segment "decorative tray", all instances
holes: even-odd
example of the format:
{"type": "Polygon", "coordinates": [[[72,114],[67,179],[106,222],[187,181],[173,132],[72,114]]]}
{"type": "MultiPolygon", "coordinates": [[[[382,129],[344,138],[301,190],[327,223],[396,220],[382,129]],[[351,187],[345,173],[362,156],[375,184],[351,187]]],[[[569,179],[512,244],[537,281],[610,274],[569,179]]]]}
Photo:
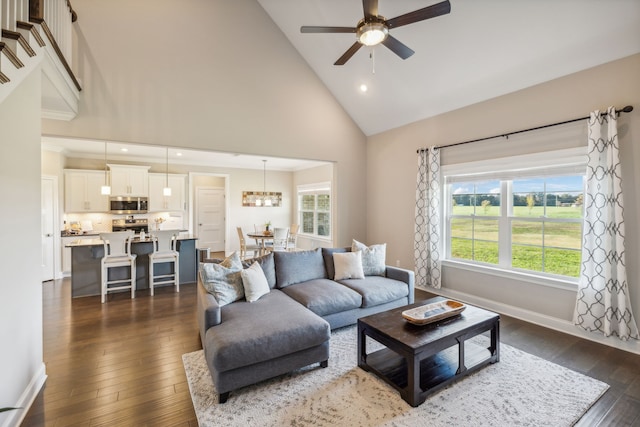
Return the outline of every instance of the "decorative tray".
{"type": "Polygon", "coordinates": [[[451,300],[444,300],[403,311],[401,316],[411,323],[418,325],[423,325],[438,321],[450,317],[460,314],[466,307],[466,304],[451,300]]]}

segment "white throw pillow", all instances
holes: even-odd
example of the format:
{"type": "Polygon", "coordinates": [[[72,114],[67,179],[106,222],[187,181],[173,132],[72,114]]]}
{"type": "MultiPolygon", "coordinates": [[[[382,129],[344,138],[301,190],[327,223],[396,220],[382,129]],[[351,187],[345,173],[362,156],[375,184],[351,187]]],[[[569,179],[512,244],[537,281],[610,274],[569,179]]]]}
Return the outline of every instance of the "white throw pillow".
{"type": "Polygon", "coordinates": [[[352,252],[362,251],[362,263],[365,276],[379,275],[384,276],[386,272],[386,243],[368,246],[354,239],[352,240],[352,252]]]}
{"type": "Polygon", "coordinates": [[[333,257],[335,272],[334,280],[351,279],[364,279],[364,275],[361,252],[354,252],[334,253],[333,257]]]}
{"type": "Polygon", "coordinates": [[[270,288],[265,275],[259,263],[255,262],[248,268],[243,270],[241,273],[245,296],[245,297],[248,302],[254,302],[264,295],[270,293],[270,288]]]}

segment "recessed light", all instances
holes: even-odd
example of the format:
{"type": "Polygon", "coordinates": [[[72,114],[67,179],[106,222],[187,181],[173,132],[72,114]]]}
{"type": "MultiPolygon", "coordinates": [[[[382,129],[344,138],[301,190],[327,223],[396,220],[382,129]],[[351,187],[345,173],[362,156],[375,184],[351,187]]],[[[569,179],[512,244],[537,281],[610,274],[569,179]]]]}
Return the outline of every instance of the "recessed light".
{"type": "Polygon", "coordinates": [[[128,152],[128,149],[126,148],[121,148],[120,151],[124,152],[128,152]]]}
{"type": "Polygon", "coordinates": [[[361,84],[360,87],[359,86],[361,92],[367,92],[368,88],[366,84],[361,84]]]}
{"type": "Polygon", "coordinates": [[[177,152],[176,155],[177,156],[182,156],[182,153],[181,152],[177,152]]]}

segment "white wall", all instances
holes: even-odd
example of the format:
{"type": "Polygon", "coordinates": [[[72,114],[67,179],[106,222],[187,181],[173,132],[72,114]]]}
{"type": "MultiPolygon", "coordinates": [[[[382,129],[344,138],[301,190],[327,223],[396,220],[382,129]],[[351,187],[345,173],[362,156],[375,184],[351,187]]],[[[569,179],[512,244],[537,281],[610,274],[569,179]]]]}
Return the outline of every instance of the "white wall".
{"type": "Polygon", "coordinates": [[[79,18],[75,25],[76,49],[73,68],[83,85],[78,117],[70,122],[43,120],[43,130],[45,134],[264,155],[269,156],[336,161],[336,174],[340,180],[338,229],[336,235],[339,242],[346,243],[354,236],[364,240],[366,219],[364,202],[348,207],[350,200],[363,199],[365,192],[365,170],[366,138],[259,5],[254,0],[188,0],[139,1],[117,0],[106,2],[79,0],[73,4],[79,18]]]}
{"type": "MultiPolygon", "coordinates": [[[[589,115],[591,110],[632,105],[636,108],[632,113],[622,115],[619,120],[619,136],[624,185],[627,271],[633,309],[636,319],[640,319],[640,169],[640,99],[640,54],[542,84],[527,89],[369,137],[367,157],[367,210],[368,214],[367,237],[370,243],[387,242],[387,260],[400,260],[401,266],[413,268],[413,232],[415,201],[416,149],[427,146],[444,145],[484,137],[589,115]]],[[[575,329],[569,325],[577,292],[558,289],[446,267],[443,270],[443,292],[477,301],[483,304],[510,310],[512,314],[542,322],[555,327],[575,329]]],[[[442,150],[443,163],[455,157],[473,160],[491,156],[500,157],[550,148],[533,145],[521,147],[512,140],[499,139],[442,150]]],[[[630,343],[633,351],[639,350],[636,343],[630,343]]],[[[599,338],[594,334],[590,334],[590,338],[599,338]]]]}
{"type": "MultiPolygon", "coordinates": [[[[0,250],[0,269],[2,276],[0,283],[0,342],[2,346],[0,353],[0,406],[28,406],[44,381],[42,308],[40,206],[41,199],[40,130],[40,71],[39,66],[0,106],[0,198],[3,202],[0,212],[0,222],[3,226],[0,250]]],[[[10,425],[21,416],[22,410],[0,414],[0,425],[10,425]]]]}

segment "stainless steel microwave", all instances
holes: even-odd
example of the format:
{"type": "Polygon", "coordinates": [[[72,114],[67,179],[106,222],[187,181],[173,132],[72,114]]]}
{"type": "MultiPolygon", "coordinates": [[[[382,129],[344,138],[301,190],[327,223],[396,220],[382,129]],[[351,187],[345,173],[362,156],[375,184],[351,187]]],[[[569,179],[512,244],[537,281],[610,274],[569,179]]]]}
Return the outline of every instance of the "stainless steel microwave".
{"type": "Polygon", "coordinates": [[[120,196],[116,197],[110,197],[110,213],[115,214],[129,214],[146,213],[148,209],[148,198],[144,197],[125,197],[120,196]]]}

